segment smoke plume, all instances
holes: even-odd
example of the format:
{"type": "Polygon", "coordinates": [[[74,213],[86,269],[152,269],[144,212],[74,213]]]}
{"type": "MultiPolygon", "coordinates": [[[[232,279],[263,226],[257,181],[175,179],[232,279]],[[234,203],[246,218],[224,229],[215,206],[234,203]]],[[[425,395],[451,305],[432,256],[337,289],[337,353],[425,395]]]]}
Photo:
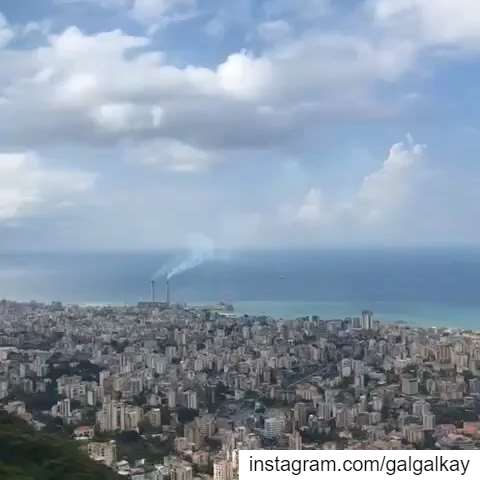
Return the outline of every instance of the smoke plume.
{"type": "Polygon", "coordinates": [[[169,279],[199,266],[205,262],[213,259],[215,254],[215,250],[213,242],[211,239],[202,234],[191,234],[188,239],[189,251],[188,256],[173,266],[165,266],[158,270],[153,277],[153,280],[163,276],[169,279]]]}

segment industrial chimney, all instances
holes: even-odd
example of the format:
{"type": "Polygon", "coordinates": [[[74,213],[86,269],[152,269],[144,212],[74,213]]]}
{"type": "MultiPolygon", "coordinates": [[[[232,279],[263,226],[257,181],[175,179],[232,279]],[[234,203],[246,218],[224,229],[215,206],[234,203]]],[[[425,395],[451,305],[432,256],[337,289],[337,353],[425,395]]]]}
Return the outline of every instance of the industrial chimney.
{"type": "Polygon", "coordinates": [[[155,303],[156,301],[156,287],[155,280],[152,280],[151,284],[152,294],[152,303],[155,303]]]}
{"type": "Polygon", "coordinates": [[[168,278],[166,281],[166,302],[168,306],[170,303],[170,283],[168,278]]]}

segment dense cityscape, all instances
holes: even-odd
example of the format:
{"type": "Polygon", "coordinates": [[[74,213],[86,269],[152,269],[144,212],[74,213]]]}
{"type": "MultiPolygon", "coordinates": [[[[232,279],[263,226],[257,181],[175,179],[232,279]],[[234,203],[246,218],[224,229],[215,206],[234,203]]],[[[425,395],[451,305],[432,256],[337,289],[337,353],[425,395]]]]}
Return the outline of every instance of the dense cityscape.
{"type": "Polygon", "coordinates": [[[368,310],[353,318],[325,320],[315,316],[288,320],[238,315],[229,304],[195,307],[153,301],[131,306],[87,306],[14,302],[0,301],[0,402],[5,414],[21,418],[36,430],[48,432],[76,442],[91,459],[108,467],[119,476],[139,480],[235,479],[238,474],[238,451],[242,449],[472,449],[480,447],[480,335],[471,331],[413,327],[406,324],[383,324],[368,310]]]}

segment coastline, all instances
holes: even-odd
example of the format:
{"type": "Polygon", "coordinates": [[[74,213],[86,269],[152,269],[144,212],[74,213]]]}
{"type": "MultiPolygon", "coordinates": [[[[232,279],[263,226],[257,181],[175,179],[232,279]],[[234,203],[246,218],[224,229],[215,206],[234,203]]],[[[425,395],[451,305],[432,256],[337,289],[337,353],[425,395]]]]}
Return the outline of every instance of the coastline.
{"type": "Polygon", "coordinates": [[[236,313],[252,315],[267,315],[276,318],[290,319],[305,316],[316,315],[320,318],[325,320],[359,316],[364,309],[372,310],[376,319],[389,323],[403,322],[416,327],[435,327],[480,330],[480,306],[474,305],[470,306],[443,304],[428,302],[399,302],[377,301],[371,302],[327,301],[309,302],[287,301],[241,301],[233,303],[236,313]]]}
{"type": "MultiPolygon", "coordinates": [[[[480,305],[470,304],[454,304],[434,302],[404,301],[361,301],[357,300],[347,301],[328,301],[324,300],[314,301],[282,300],[230,300],[220,299],[200,301],[186,298],[187,299],[176,299],[178,304],[196,307],[212,307],[223,302],[234,306],[234,313],[239,315],[266,316],[280,320],[289,320],[309,316],[316,316],[323,320],[331,320],[358,317],[363,310],[369,310],[373,312],[376,319],[384,323],[401,323],[416,327],[428,328],[432,327],[480,331],[480,305]]],[[[66,305],[77,305],[81,307],[126,307],[136,305],[137,301],[73,301],[62,301],[66,305]]],[[[43,303],[50,303],[49,300],[37,299],[43,303]]],[[[26,300],[14,299],[9,300],[22,302],[26,300]]],[[[138,301],[145,300],[139,297],[138,301]]]]}
{"type": "MultiPolygon", "coordinates": [[[[375,318],[386,323],[402,323],[417,327],[432,327],[471,330],[480,331],[480,305],[461,305],[443,304],[431,302],[375,301],[300,301],[278,300],[240,300],[238,301],[225,301],[225,303],[233,305],[235,313],[239,315],[266,316],[281,320],[289,320],[301,317],[316,316],[324,320],[341,319],[360,316],[362,311],[366,309],[373,311],[375,318]]],[[[62,302],[66,305],[77,305],[81,307],[119,307],[136,305],[136,302],[102,301],[84,301],[82,302],[62,302]]],[[[220,304],[222,299],[203,301],[179,301],[180,306],[184,304],[194,307],[214,306],[220,304]]]]}

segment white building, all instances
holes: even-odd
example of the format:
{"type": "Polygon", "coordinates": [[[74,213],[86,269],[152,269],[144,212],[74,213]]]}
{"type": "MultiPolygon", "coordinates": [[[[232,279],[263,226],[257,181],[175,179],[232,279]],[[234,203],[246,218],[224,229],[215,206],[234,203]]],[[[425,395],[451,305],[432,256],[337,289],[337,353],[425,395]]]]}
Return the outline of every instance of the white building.
{"type": "Polygon", "coordinates": [[[213,480],[232,480],[232,463],[223,458],[219,458],[214,461],[213,470],[213,480]]]}
{"type": "Polygon", "coordinates": [[[285,422],[283,418],[277,418],[273,417],[265,420],[265,424],[264,428],[265,432],[264,434],[266,438],[273,439],[277,438],[283,431],[285,426],[285,422]]]}
{"type": "Polygon", "coordinates": [[[88,443],[87,448],[88,453],[89,457],[95,461],[100,462],[110,467],[117,462],[117,447],[115,441],[110,441],[108,442],[92,442],[88,443]]]}

